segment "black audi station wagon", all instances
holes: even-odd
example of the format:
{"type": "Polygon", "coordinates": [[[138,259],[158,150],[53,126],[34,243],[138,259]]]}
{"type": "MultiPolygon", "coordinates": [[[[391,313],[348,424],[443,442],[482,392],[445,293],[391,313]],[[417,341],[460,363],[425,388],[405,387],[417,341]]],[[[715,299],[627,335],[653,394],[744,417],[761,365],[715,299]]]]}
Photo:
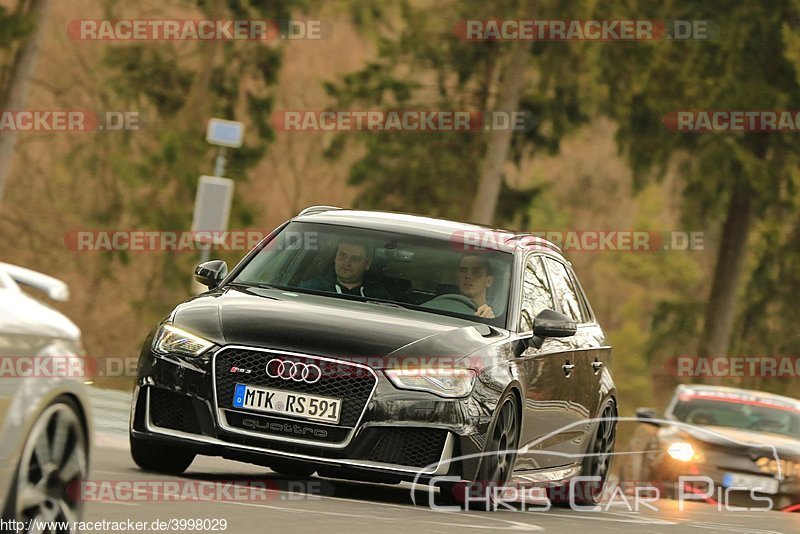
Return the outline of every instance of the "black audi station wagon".
{"type": "MultiPolygon", "coordinates": [[[[481,482],[502,485],[513,476],[563,489],[577,475],[597,477],[604,484],[614,446],[616,393],[609,369],[610,348],[573,270],[556,245],[536,237],[418,216],[317,206],[308,208],[267,236],[231,272],[221,260],[199,264],[194,277],[210,289],[178,305],[148,336],[141,353],[131,415],[130,438],[133,460],[145,470],[177,474],[188,468],[196,455],[218,456],[263,465],[281,474],[340,478],[389,483],[414,481],[437,485],[445,476],[449,486],[481,482]]],[[[577,500],[596,501],[596,491],[577,500]]]]}

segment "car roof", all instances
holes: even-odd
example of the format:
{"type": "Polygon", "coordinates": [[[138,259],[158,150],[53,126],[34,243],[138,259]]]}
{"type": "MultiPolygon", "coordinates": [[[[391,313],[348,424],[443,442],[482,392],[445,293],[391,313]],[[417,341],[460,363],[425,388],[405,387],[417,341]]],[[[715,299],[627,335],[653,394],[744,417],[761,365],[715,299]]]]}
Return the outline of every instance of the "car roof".
{"type": "Polygon", "coordinates": [[[729,387],[725,386],[716,386],[697,384],[685,384],[677,386],[678,391],[683,390],[689,390],[695,393],[706,391],[717,393],[725,393],[733,395],[748,396],[763,400],[769,400],[793,404],[800,406],[800,400],[791,397],[779,395],[763,391],[729,387]]]}
{"type": "Polygon", "coordinates": [[[513,252],[517,250],[525,250],[535,247],[562,257],[561,251],[557,245],[543,238],[527,233],[523,233],[474,224],[453,221],[444,219],[401,213],[365,210],[349,210],[326,206],[313,206],[303,210],[293,221],[361,227],[367,226],[371,229],[403,234],[411,233],[436,238],[461,239],[468,243],[479,243],[487,247],[498,246],[498,250],[513,252]]]}

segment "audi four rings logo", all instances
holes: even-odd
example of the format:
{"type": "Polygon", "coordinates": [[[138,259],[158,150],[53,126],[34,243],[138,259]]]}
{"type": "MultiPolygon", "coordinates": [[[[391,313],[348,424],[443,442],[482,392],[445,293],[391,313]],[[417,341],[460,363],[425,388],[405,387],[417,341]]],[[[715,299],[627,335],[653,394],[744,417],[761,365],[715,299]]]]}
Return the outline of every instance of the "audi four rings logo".
{"type": "Polygon", "coordinates": [[[284,380],[292,380],[296,382],[305,382],[309,384],[313,384],[319,381],[322,376],[322,371],[317,365],[298,362],[285,361],[277,359],[271,359],[266,366],[266,374],[271,378],[280,378],[284,380]]]}

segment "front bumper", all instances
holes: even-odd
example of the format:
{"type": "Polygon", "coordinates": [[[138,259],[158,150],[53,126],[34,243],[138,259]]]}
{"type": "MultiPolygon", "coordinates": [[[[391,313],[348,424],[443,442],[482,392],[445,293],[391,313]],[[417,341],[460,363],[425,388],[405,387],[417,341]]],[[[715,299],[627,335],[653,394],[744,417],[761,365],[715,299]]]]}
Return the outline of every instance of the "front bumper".
{"type": "MultiPolygon", "coordinates": [[[[381,372],[370,369],[364,375],[374,381],[365,402],[352,411],[349,422],[343,405],[343,421],[352,427],[336,428],[295,419],[266,416],[231,408],[224,393],[233,383],[251,379],[235,373],[229,380],[226,369],[217,366],[217,357],[232,349],[226,346],[210,355],[195,358],[152,354],[147,343],[141,357],[131,416],[131,437],[184,446],[198,453],[268,466],[278,460],[289,460],[311,465],[323,476],[385,482],[416,481],[426,483],[436,476],[458,476],[468,480],[476,477],[479,459],[495,405],[502,391],[478,382],[472,396],[461,399],[444,399],[430,393],[396,389],[381,372]],[[475,455],[461,461],[463,455],[475,455]]],[[[262,351],[266,362],[274,351],[247,347],[248,351],[262,351]]],[[[359,386],[347,381],[348,392],[359,386]]],[[[302,358],[319,358],[306,355],[296,355],[302,358]]],[[[246,363],[252,372],[257,366],[246,363]]],[[[337,360],[345,366],[353,363],[337,360]]]]}
{"type": "Polygon", "coordinates": [[[759,509],[781,510],[800,503],[800,480],[795,476],[778,480],[778,491],[774,494],[739,489],[727,488],[724,482],[727,474],[737,474],[774,479],[773,475],[757,469],[753,461],[747,456],[730,451],[707,453],[707,459],[705,463],[679,462],[665,455],[655,462],[651,472],[653,480],[661,483],[668,489],[667,494],[675,499],[681,491],[685,497],[694,492],[700,495],[708,493],[709,487],[707,480],[711,479],[713,492],[710,500],[723,506],[759,509]],[[678,487],[681,479],[684,484],[684,488],[678,487]]]}

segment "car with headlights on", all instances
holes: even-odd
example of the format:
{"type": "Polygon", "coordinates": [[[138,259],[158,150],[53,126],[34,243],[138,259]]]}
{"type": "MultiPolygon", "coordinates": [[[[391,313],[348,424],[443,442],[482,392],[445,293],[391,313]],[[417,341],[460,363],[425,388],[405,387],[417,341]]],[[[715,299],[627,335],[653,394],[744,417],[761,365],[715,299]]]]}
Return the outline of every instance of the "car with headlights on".
{"type": "Polygon", "coordinates": [[[194,274],[209,290],[178,305],[149,334],[140,353],[129,436],[133,459],[143,470],[182,473],[197,455],[218,456],[267,466],[281,474],[322,476],[391,483],[412,479],[437,485],[438,478],[498,485],[519,474],[558,486],[581,474],[605,480],[614,443],[615,389],[609,369],[610,348],[573,270],[555,245],[540,238],[455,222],[403,214],[310,207],[275,230],[230,271],[222,260],[202,263],[194,274]]]}
{"type": "MultiPolygon", "coordinates": [[[[765,392],[727,387],[699,385],[679,385],[662,418],[651,408],[639,408],[635,414],[640,422],[630,442],[631,461],[623,478],[633,481],[657,482],[672,496],[685,489],[675,487],[681,476],[706,477],[717,490],[712,494],[718,496],[721,489],[726,504],[753,508],[793,510],[800,508],[800,400],[765,392]]],[[[707,494],[709,484],[705,483],[694,488],[707,494]]]]}
{"type": "MultiPolygon", "coordinates": [[[[6,263],[0,263],[0,436],[0,517],[7,521],[17,521],[24,525],[22,531],[37,531],[37,525],[31,521],[76,521],[81,518],[82,503],[70,488],[87,477],[90,448],[88,403],[83,384],[86,369],[80,331],[73,322],[35,295],[35,291],[41,292],[51,300],[64,302],[69,299],[68,287],[64,282],[35,271],[6,263]]],[[[39,531],[47,531],[47,526],[39,523],[39,531]]]]}

